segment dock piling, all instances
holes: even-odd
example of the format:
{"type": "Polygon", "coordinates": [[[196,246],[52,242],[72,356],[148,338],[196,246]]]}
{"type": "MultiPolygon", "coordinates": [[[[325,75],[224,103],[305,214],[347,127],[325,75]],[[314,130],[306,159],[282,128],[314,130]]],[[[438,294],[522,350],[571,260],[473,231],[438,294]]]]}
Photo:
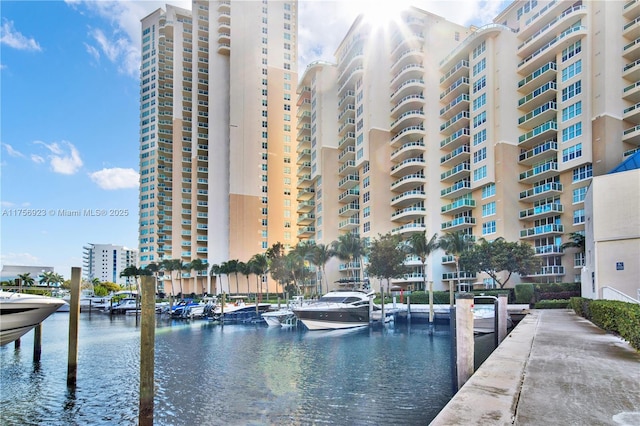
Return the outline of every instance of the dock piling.
{"type": "Polygon", "coordinates": [[[77,267],[72,267],[71,276],[71,293],[69,319],[68,361],[67,384],[68,387],[75,388],[77,379],[78,344],[78,328],[80,308],[80,288],[81,268],[77,267]]]}
{"type": "Polygon", "coordinates": [[[456,293],[455,315],[456,319],[456,354],[457,376],[457,383],[458,389],[462,387],[474,372],[474,317],[473,312],[474,296],[470,293],[456,293]]]}
{"type": "Polygon", "coordinates": [[[155,345],[155,285],[153,277],[149,276],[141,276],[141,283],[142,298],[141,309],[141,330],[140,353],[140,389],[139,422],[140,426],[153,426],[154,404],[154,367],[155,345]]]}
{"type": "Polygon", "coordinates": [[[35,327],[34,332],[34,347],[33,358],[34,362],[38,362],[41,360],[42,344],[42,322],[35,327]]]}

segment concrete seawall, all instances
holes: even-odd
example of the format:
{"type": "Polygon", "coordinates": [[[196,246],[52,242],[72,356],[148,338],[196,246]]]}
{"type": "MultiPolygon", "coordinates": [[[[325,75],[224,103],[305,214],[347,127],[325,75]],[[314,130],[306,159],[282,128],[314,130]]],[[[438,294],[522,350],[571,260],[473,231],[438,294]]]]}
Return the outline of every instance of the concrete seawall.
{"type": "Polygon", "coordinates": [[[619,337],[609,334],[568,310],[533,310],[517,326],[457,393],[430,425],[546,425],[552,424],[575,425],[640,425],[640,353],[619,337]]]}

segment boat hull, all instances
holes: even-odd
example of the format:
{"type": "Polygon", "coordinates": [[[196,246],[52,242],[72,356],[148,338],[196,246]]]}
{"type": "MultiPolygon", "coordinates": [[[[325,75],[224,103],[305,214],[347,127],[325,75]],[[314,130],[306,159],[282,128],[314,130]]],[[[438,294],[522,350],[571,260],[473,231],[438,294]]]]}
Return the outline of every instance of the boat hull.
{"type": "Polygon", "coordinates": [[[326,309],[315,309],[311,308],[295,309],[293,311],[297,318],[310,330],[344,329],[349,328],[360,327],[369,325],[369,306],[356,306],[354,307],[346,307],[326,309]]]}
{"type": "Polygon", "coordinates": [[[43,296],[16,293],[0,292],[0,346],[10,343],[18,339],[43,321],[50,315],[56,311],[60,306],[66,303],[61,299],[43,296]]]}

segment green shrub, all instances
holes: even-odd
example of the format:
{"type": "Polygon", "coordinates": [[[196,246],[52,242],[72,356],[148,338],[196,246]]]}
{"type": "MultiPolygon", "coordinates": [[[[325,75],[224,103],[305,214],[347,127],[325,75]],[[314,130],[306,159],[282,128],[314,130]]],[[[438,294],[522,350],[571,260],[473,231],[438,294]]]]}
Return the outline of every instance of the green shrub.
{"type": "Polygon", "coordinates": [[[560,309],[567,308],[570,302],[568,299],[555,299],[553,300],[543,300],[535,303],[534,308],[539,309],[560,309]]]}
{"type": "Polygon", "coordinates": [[[594,300],[576,297],[570,300],[570,307],[579,315],[584,317],[603,329],[617,334],[622,338],[630,343],[635,349],[640,350],[640,305],[638,304],[609,300],[594,300]]]}
{"type": "Polygon", "coordinates": [[[534,288],[533,284],[527,283],[517,284],[514,289],[515,297],[515,303],[520,304],[528,304],[532,303],[534,295],[534,288]]]}
{"type": "Polygon", "coordinates": [[[569,283],[538,283],[534,284],[535,290],[537,292],[543,293],[558,292],[581,292],[581,283],[569,283]]]}

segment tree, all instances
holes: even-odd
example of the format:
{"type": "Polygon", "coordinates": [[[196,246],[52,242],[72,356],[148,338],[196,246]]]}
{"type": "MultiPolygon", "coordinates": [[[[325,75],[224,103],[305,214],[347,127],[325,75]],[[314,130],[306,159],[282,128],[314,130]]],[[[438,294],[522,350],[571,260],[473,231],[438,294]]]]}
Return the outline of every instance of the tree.
{"type": "MultiPolygon", "coordinates": [[[[337,241],[332,242],[332,248],[339,259],[347,262],[357,264],[359,269],[361,268],[360,261],[361,257],[367,252],[362,241],[357,234],[350,232],[349,233],[340,235],[337,241]]],[[[359,278],[357,278],[354,271],[351,280],[355,286],[359,278]]]]}
{"type": "Polygon", "coordinates": [[[18,277],[20,280],[21,285],[23,285],[29,287],[33,285],[35,281],[33,277],[31,277],[29,272],[21,274],[19,274],[18,277]]]}
{"type": "Polygon", "coordinates": [[[245,276],[247,281],[247,292],[249,292],[249,278],[251,273],[252,273],[250,265],[247,263],[239,261],[236,267],[237,273],[239,273],[245,276]]]}
{"type": "MultiPolygon", "coordinates": [[[[438,241],[438,246],[446,252],[454,257],[456,268],[456,278],[459,287],[460,279],[460,256],[469,249],[473,241],[473,237],[472,236],[461,231],[446,232],[438,241]]],[[[453,306],[453,299],[454,291],[452,281],[450,284],[450,305],[453,306]]]]}
{"type": "MultiPolygon", "coordinates": [[[[283,264],[284,263],[283,259],[285,254],[285,249],[283,243],[277,242],[272,245],[272,247],[268,248],[265,254],[269,260],[270,267],[269,271],[273,279],[277,282],[281,283],[283,290],[285,286],[288,278],[285,268],[283,264]]],[[[269,294],[268,281],[267,282],[267,298],[269,294]]]]}
{"type": "Polygon", "coordinates": [[[568,234],[570,241],[564,243],[559,247],[563,250],[570,248],[577,248],[579,252],[584,253],[586,244],[585,237],[583,233],[579,232],[572,232],[568,234]]]}
{"type": "Polygon", "coordinates": [[[155,286],[155,293],[158,294],[158,274],[160,271],[160,266],[154,262],[147,264],[144,268],[150,275],[154,276],[155,286]]]}
{"type": "Polygon", "coordinates": [[[391,279],[400,277],[406,273],[408,269],[404,263],[405,262],[406,254],[402,246],[402,238],[398,235],[387,234],[383,235],[378,234],[378,238],[372,241],[369,252],[369,264],[367,271],[369,275],[379,278],[381,282],[386,277],[389,289],[391,279]]]}
{"type": "MultiPolygon", "coordinates": [[[[258,279],[260,283],[264,280],[266,275],[269,271],[269,259],[266,254],[256,254],[251,258],[249,262],[251,269],[252,273],[254,273],[258,279]]],[[[257,284],[258,292],[261,294],[262,286],[257,284]]],[[[267,300],[268,298],[268,287],[267,289],[267,300]]]]}
{"type": "Polygon", "coordinates": [[[238,271],[239,273],[238,266],[239,260],[235,259],[227,261],[226,263],[227,271],[227,276],[231,273],[235,273],[236,285],[236,294],[239,294],[239,290],[238,271]]]}
{"type": "Polygon", "coordinates": [[[460,261],[464,266],[467,271],[478,272],[485,272],[503,289],[513,273],[517,273],[521,275],[529,275],[540,265],[535,257],[535,252],[529,244],[518,242],[508,242],[501,237],[492,241],[488,241],[483,238],[469,250],[462,254],[460,261]],[[507,277],[502,282],[499,278],[499,273],[503,271],[507,271],[507,277]]]}
{"type": "Polygon", "coordinates": [[[322,286],[322,281],[324,280],[328,292],[328,283],[326,283],[326,277],[325,268],[326,264],[331,258],[335,256],[334,250],[329,246],[322,244],[315,244],[307,256],[308,260],[318,268],[319,268],[321,272],[320,289],[319,294],[324,294],[322,286]]]}
{"type": "MultiPolygon", "coordinates": [[[[202,260],[203,259],[193,259],[188,265],[189,270],[193,270],[196,271],[196,276],[195,280],[197,286],[197,281],[199,276],[200,276],[202,271],[204,271],[208,270],[208,266],[207,262],[202,260]]],[[[205,289],[203,285],[202,287],[203,291],[203,295],[205,293],[205,289]]]]}
{"type": "Polygon", "coordinates": [[[178,271],[181,277],[182,264],[181,260],[177,259],[163,259],[160,263],[160,268],[165,271],[169,272],[169,274],[171,281],[171,296],[175,295],[174,282],[172,274],[173,271],[178,271]]]}
{"type": "Polygon", "coordinates": [[[213,264],[211,267],[210,272],[210,276],[216,278],[214,286],[212,290],[214,294],[218,294],[218,282],[220,281],[219,276],[220,278],[222,273],[221,270],[221,266],[217,264],[213,264]]]}
{"type": "Polygon", "coordinates": [[[120,277],[124,277],[128,278],[128,285],[130,283],[129,280],[132,277],[139,295],[140,293],[140,285],[138,279],[139,276],[143,274],[146,275],[150,273],[144,271],[137,267],[132,265],[127,267],[120,273],[120,277]]]}
{"type": "MultiPolygon", "coordinates": [[[[411,235],[408,240],[407,250],[408,254],[413,255],[419,258],[422,264],[423,280],[423,288],[427,290],[427,276],[426,263],[430,254],[438,248],[438,241],[437,234],[434,234],[428,242],[425,233],[420,232],[411,235]]],[[[433,323],[434,316],[433,307],[433,286],[429,284],[429,302],[430,306],[429,315],[429,322],[433,323]]]]}

